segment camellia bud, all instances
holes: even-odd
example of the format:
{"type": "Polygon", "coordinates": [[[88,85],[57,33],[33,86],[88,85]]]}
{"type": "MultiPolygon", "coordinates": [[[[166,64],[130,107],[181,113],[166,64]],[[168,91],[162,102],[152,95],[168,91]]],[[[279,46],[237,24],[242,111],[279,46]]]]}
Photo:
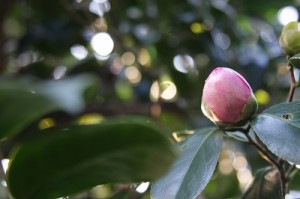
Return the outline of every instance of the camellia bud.
{"type": "Polygon", "coordinates": [[[287,55],[292,56],[298,53],[300,53],[300,25],[298,22],[294,21],[295,22],[291,22],[284,26],[284,27],[279,40],[281,46],[287,55]]]}
{"type": "Polygon", "coordinates": [[[244,125],[243,124],[254,115],[257,109],[257,102],[251,88],[247,82],[240,74],[233,70],[229,68],[219,67],[214,69],[205,82],[202,98],[201,108],[205,116],[207,117],[217,125],[223,127],[244,125]]]}

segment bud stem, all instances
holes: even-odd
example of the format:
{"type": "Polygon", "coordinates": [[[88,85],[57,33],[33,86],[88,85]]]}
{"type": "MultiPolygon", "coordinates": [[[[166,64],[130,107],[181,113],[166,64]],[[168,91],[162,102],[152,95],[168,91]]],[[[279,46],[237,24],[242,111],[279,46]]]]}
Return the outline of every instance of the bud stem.
{"type": "Polygon", "coordinates": [[[286,101],[291,102],[293,101],[293,99],[296,86],[296,82],[294,74],[294,68],[290,65],[288,65],[288,69],[290,74],[290,88],[288,98],[288,100],[286,101]]]}
{"type": "MultiPolygon", "coordinates": [[[[294,68],[289,63],[288,68],[290,75],[290,88],[287,102],[292,102],[293,100],[295,89],[297,85],[295,78],[294,72],[294,68]]],[[[290,180],[290,176],[292,173],[296,168],[295,164],[294,164],[290,165],[290,166],[285,174],[286,192],[288,191],[288,181],[290,180]]]]}
{"type": "Polygon", "coordinates": [[[270,154],[267,150],[267,149],[262,146],[252,138],[249,134],[250,127],[249,129],[249,126],[246,130],[245,128],[244,131],[240,131],[247,137],[248,141],[248,143],[252,145],[256,148],[265,156],[266,156],[268,161],[276,167],[280,175],[281,181],[282,191],[282,195],[284,199],[286,192],[287,188],[287,184],[289,176],[286,176],[286,174],[284,168],[284,164],[283,160],[279,158],[277,159],[270,154]]]}

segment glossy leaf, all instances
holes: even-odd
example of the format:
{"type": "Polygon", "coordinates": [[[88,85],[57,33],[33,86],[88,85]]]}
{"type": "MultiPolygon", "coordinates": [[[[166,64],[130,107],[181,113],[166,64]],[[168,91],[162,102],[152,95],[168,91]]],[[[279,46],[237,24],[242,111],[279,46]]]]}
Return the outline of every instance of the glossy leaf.
{"type": "Polygon", "coordinates": [[[300,53],[299,53],[295,55],[290,58],[289,59],[289,63],[294,67],[299,69],[300,67],[300,53]]]}
{"type": "Polygon", "coordinates": [[[0,130],[0,140],[6,137],[12,136],[18,133],[30,124],[45,114],[55,110],[59,109],[57,105],[43,96],[35,93],[33,91],[10,85],[0,84],[0,130]]]}
{"type": "Polygon", "coordinates": [[[298,190],[290,190],[289,192],[285,197],[285,199],[299,199],[300,197],[300,191],[298,190]]]}
{"type": "Polygon", "coordinates": [[[53,80],[38,82],[26,78],[20,79],[0,79],[0,130],[0,140],[7,137],[17,134],[29,125],[44,115],[57,110],[63,110],[71,114],[80,112],[84,109],[85,103],[84,94],[87,89],[97,86],[98,82],[94,76],[84,74],[61,80],[53,80]]]}
{"type": "Polygon", "coordinates": [[[72,126],[61,128],[51,128],[42,132],[43,136],[37,139],[28,142],[22,145],[13,153],[7,175],[8,185],[13,196],[17,199],[50,199],[76,193],[100,184],[122,182],[135,182],[155,180],[165,172],[173,161],[176,154],[173,146],[163,134],[161,129],[149,121],[144,119],[136,118],[127,119],[117,118],[95,125],[72,126]]]}
{"type": "Polygon", "coordinates": [[[257,173],[254,180],[251,185],[248,189],[244,194],[241,199],[283,199],[282,192],[281,180],[279,176],[278,170],[275,169],[271,167],[267,167],[267,168],[262,169],[259,171],[257,173]]]}
{"type": "Polygon", "coordinates": [[[300,152],[299,154],[300,146],[300,101],[299,100],[289,103],[284,103],[278,104],[267,109],[256,117],[252,122],[251,120],[251,125],[258,136],[263,143],[268,147],[270,151],[284,159],[296,164],[300,164],[300,152]]]}
{"type": "Polygon", "coordinates": [[[205,187],[209,181],[215,169],[217,163],[223,140],[222,136],[221,131],[215,128],[207,128],[205,129],[198,130],[185,141],[180,145],[182,152],[179,158],[175,162],[170,170],[165,176],[160,179],[152,186],[151,193],[153,199],[181,199],[186,198],[193,199],[197,197],[205,187]]]}

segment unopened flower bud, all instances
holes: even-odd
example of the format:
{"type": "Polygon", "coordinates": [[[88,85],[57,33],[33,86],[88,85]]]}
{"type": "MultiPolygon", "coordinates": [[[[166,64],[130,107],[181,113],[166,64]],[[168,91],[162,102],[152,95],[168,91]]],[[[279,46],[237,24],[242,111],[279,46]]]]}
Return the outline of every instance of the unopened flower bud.
{"type": "Polygon", "coordinates": [[[300,25],[298,22],[294,21],[295,22],[291,22],[284,26],[284,27],[279,40],[281,46],[287,55],[292,56],[298,53],[300,53],[300,25]]]}
{"type": "Polygon", "coordinates": [[[257,109],[257,102],[251,88],[247,82],[240,74],[233,70],[229,68],[219,67],[214,69],[205,82],[202,98],[201,108],[205,116],[207,117],[217,125],[222,127],[235,126],[243,125],[245,123],[254,115],[257,109]]]}

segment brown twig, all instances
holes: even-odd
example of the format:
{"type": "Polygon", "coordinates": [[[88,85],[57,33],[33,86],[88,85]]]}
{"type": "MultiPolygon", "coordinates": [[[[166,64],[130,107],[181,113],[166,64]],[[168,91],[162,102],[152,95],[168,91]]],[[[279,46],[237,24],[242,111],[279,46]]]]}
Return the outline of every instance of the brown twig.
{"type": "Polygon", "coordinates": [[[294,70],[292,66],[288,65],[288,69],[290,74],[290,88],[288,98],[288,100],[286,101],[291,102],[293,101],[293,99],[296,86],[296,82],[294,74],[294,70]]]}
{"type": "Polygon", "coordinates": [[[280,167],[279,162],[276,160],[278,159],[276,159],[270,155],[266,149],[252,139],[252,137],[248,134],[250,133],[244,133],[248,140],[249,144],[253,145],[256,148],[265,156],[268,158],[269,162],[278,168],[280,167]]]}
{"type": "MultiPolygon", "coordinates": [[[[288,64],[288,68],[290,76],[290,88],[288,97],[287,102],[292,102],[293,100],[295,90],[296,86],[297,83],[295,79],[294,70],[293,66],[289,65],[288,64]]],[[[290,180],[290,176],[293,171],[294,171],[296,167],[295,164],[292,164],[285,173],[284,176],[286,177],[284,177],[286,185],[286,191],[289,191],[287,190],[288,188],[288,181],[290,180]]]]}
{"type": "Polygon", "coordinates": [[[268,160],[272,165],[276,167],[280,175],[282,188],[282,194],[284,198],[287,189],[287,185],[288,179],[285,172],[284,166],[284,162],[282,159],[274,157],[267,151],[267,149],[262,146],[252,138],[249,134],[250,128],[251,128],[250,125],[246,128],[248,129],[237,129],[241,132],[247,137],[248,141],[248,143],[254,146],[260,152],[265,156],[266,156],[268,160]]]}
{"type": "Polygon", "coordinates": [[[286,178],[286,179],[290,180],[290,176],[296,168],[296,165],[294,164],[292,165],[290,165],[290,166],[286,172],[285,174],[286,178]]]}
{"type": "Polygon", "coordinates": [[[280,175],[282,188],[282,195],[285,196],[286,190],[286,178],[284,169],[283,165],[281,161],[277,161],[277,159],[276,159],[269,154],[266,149],[253,140],[249,134],[245,134],[249,140],[249,143],[253,145],[255,147],[264,155],[269,159],[269,162],[274,165],[277,169],[280,175]]]}

